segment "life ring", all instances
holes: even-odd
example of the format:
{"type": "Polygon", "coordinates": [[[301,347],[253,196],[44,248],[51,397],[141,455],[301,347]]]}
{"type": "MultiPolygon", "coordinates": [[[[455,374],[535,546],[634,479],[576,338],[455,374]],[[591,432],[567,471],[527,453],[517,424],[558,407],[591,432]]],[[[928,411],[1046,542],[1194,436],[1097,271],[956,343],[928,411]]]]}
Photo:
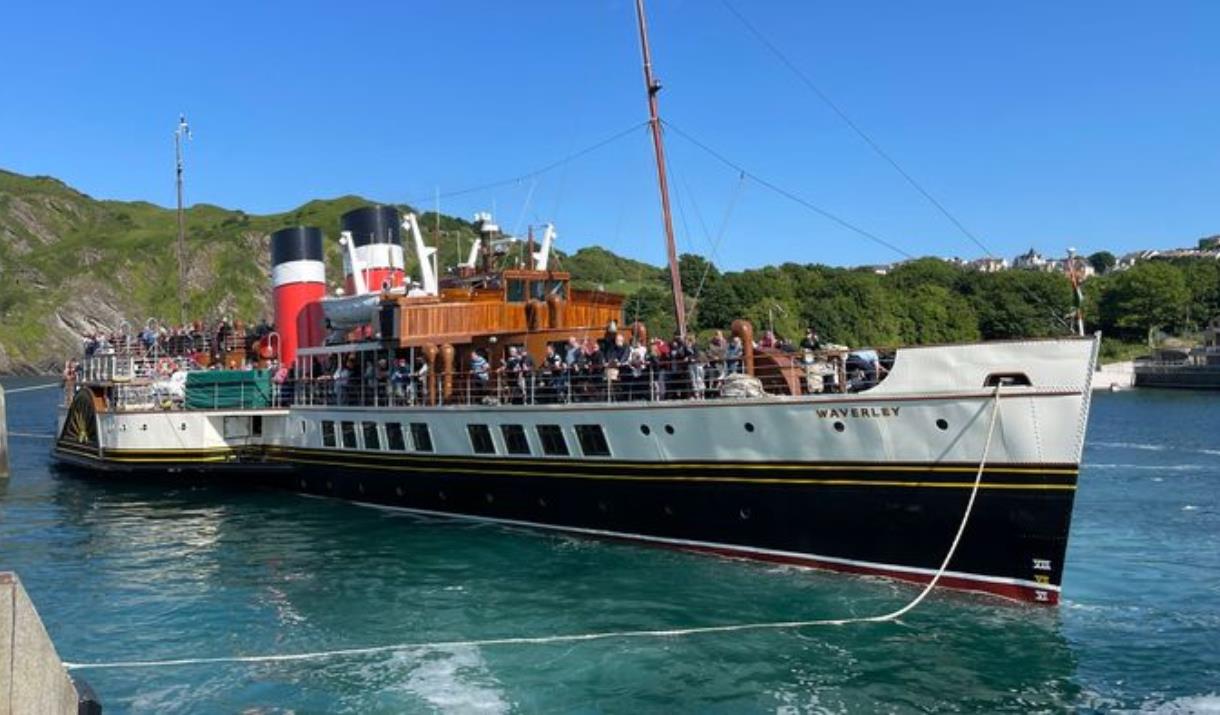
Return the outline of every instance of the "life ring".
{"type": "Polygon", "coordinates": [[[157,361],[156,368],[158,375],[163,377],[167,377],[171,375],[176,371],[177,367],[176,363],[171,359],[167,357],[163,357],[157,361]]]}

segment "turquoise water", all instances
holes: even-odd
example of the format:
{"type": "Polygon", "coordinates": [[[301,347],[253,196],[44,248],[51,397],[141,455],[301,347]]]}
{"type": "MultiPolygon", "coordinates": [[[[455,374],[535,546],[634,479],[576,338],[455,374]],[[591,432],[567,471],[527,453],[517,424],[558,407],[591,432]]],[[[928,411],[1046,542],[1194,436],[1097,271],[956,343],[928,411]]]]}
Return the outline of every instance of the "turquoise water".
{"type": "MultiPolygon", "coordinates": [[[[1096,397],[1072,534],[1062,608],[1017,606],[981,597],[935,594],[900,623],[562,644],[429,648],[316,661],[195,665],[158,669],[81,671],[111,712],[778,712],[1160,710],[1177,713],[1220,708],[1220,439],[1220,395],[1131,392],[1096,397]]],[[[105,482],[58,474],[48,466],[46,437],[51,426],[54,390],[9,396],[13,478],[0,489],[0,569],[15,569],[23,579],[66,661],[88,662],[288,653],[403,643],[869,615],[890,611],[915,596],[915,589],[877,580],[737,562],[670,551],[399,514],[351,504],[270,492],[105,482]]]]}

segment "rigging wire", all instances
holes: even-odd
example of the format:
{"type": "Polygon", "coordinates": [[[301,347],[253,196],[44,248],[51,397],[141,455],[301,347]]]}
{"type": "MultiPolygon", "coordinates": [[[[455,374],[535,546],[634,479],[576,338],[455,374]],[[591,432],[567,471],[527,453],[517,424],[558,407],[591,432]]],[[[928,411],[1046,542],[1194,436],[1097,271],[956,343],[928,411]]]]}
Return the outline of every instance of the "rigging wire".
{"type": "Polygon", "coordinates": [[[531,183],[514,228],[512,235],[519,236],[521,232],[521,229],[525,222],[527,213],[538,182],[535,178],[531,183]]]}
{"type": "MultiPolygon", "coordinates": [[[[711,246],[711,251],[713,258],[718,260],[718,249],[724,238],[729,221],[744,186],[746,178],[745,173],[739,173],[738,180],[728,203],[715,239],[711,246]]],[[[688,322],[693,318],[694,313],[697,309],[701,294],[711,269],[714,265],[712,261],[707,261],[695,292],[692,297],[692,304],[689,311],[688,322]]]]}
{"type": "Polygon", "coordinates": [[[892,243],[863,228],[856,225],[786,189],[752,172],[689,134],[667,120],[662,120],[663,124],[685,140],[691,143],[722,163],[762,186],[857,234],[893,251],[908,259],[915,259],[913,255],[892,243]]]}
{"type": "Polygon", "coordinates": [[[855,122],[805,73],[751,23],[727,0],[720,0],[726,9],[765,47],[810,90],[825,104],[875,153],[895,170],[900,176],[932,205],[964,235],[990,257],[994,256],[993,252],[953,214],[925,188],[855,122]]]}
{"type": "MultiPolygon", "coordinates": [[[[626,128],[597,142],[544,165],[534,170],[513,177],[439,194],[435,198],[451,198],[506,186],[539,176],[564,166],[574,160],[582,157],[619,140],[640,129],[648,126],[649,121],[643,121],[626,128]]],[[[412,205],[428,199],[418,199],[407,202],[412,205]]]]}

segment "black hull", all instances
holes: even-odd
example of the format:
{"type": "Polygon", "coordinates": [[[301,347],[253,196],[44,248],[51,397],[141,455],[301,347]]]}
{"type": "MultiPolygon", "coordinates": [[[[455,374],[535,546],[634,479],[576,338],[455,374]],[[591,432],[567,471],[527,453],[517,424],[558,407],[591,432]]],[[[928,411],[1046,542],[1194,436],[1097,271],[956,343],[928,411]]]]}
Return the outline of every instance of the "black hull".
{"type": "MultiPolygon", "coordinates": [[[[288,490],[416,511],[499,521],[741,557],[926,582],[940,566],[964,515],[977,464],[820,464],[741,463],[662,464],[425,457],[293,449],[269,452],[264,464],[165,461],[142,455],[137,463],[112,454],[105,460],[59,448],[59,457],[78,466],[129,472],[242,470],[244,484],[254,482],[288,490]]],[[[1077,475],[1077,465],[989,465],[965,533],[941,585],[1052,605],[1058,601],[1077,475]]]]}

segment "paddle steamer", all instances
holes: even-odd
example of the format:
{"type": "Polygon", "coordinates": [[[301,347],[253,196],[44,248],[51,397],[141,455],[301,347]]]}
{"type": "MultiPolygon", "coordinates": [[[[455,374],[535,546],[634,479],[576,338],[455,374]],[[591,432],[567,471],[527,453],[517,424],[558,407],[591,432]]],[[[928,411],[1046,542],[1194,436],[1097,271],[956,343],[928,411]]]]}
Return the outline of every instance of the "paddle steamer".
{"type": "MultiPolygon", "coordinates": [[[[621,295],[580,289],[550,264],[552,231],[514,263],[504,238],[486,216],[480,218],[481,240],[465,264],[442,276],[412,214],[376,205],[344,215],[340,233],[345,253],[345,295],[327,297],[322,230],[290,226],[270,236],[276,332],[254,345],[237,340],[204,346],[189,343],[166,357],[113,352],[90,357],[66,393],[54,455],[62,464],[108,474],[232,474],[246,482],[413,511],[656,544],[702,552],[925,582],[936,572],[962,522],[981,462],[981,483],[960,544],[940,584],[1038,603],[1058,603],[1098,345],[1096,337],[899,348],[858,369],[849,351],[821,350],[804,356],[755,345],[749,322],[728,325],[744,352],[701,380],[684,363],[614,364],[581,370],[548,358],[548,346],[564,355],[571,340],[647,342],[647,326],[625,323],[621,295]],[[420,275],[407,277],[408,252],[420,275]],[[246,360],[262,370],[210,369],[239,367],[246,360]],[[984,461],[993,406],[994,432],[984,461]]],[[[662,137],[641,8],[641,41],[679,338],[687,333],[664,172],[662,137]]]]}

